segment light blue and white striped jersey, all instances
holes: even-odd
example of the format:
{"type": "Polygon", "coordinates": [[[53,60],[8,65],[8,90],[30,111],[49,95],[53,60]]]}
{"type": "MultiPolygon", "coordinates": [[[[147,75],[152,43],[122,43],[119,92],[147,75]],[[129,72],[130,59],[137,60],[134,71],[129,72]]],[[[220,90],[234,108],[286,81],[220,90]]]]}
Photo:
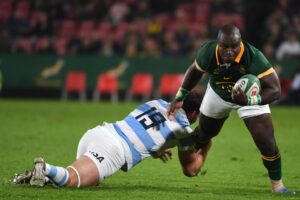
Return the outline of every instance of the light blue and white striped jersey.
{"type": "Polygon", "coordinates": [[[134,110],[124,119],[113,124],[115,129],[120,136],[126,141],[129,146],[131,153],[132,158],[127,162],[127,170],[131,168],[137,164],[142,160],[150,156],[152,152],[173,147],[177,145],[180,140],[188,137],[192,135],[192,130],[189,126],[190,124],[183,109],[182,109],[175,115],[175,119],[171,121],[167,118],[167,109],[170,104],[160,99],[147,102],[141,105],[134,110]]]}

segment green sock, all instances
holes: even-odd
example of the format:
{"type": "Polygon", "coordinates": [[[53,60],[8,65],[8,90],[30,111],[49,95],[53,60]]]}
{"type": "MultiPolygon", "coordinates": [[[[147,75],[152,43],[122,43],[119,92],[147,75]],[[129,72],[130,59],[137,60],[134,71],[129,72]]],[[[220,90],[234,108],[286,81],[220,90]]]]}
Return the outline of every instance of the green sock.
{"type": "Polygon", "coordinates": [[[265,156],[262,156],[263,163],[267,170],[268,170],[268,174],[271,180],[280,180],[282,175],[281,168],[281,157],[279,152],[277,155],[269,157],[265,156]]]}

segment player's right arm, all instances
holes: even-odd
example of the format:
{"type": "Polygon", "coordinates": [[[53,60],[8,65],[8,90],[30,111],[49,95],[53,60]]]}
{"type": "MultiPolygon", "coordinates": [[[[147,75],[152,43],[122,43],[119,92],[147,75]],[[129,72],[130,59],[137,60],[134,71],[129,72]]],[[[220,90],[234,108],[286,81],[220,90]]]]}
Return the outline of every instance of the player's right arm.
{"type": "Polygon", "coordinates": [[[216,41],[212,41],[204,44],[198,49],[194,63],[187,69],[183,82],[177,93],[175,98],[170,105],[167,112],[167,115],[170,120],[175,116],[177,111],[182,107],[184,98],[187,96],[190,91],[194,88],[201,78],[203,74],[207,71],[210,65],[210,61],[214,58],[214,54],[216,45],[216,41]]]}
{"type": "Polygon", "coordinates": [[[191,148],[187,150],[178,149],[178,154],[179,158],[182,168],[184,174],[189,177],[198,176],[196,175],[200,172],[201,168],[203,165],[207,156],[207,154],[212,144],[211,140],[206,146],[201,149],[191,148]]]}
{"type": "Polygon", "coordinates": [[[196,59],[195,61],[187,70],[182,84],[177,93],[175,98],[171,103],[168,108],[167,113],[167,115],[169,119],[173,119],[176,114],[177,111],[182,107],[183,103],[183,101],[186,96],[196,85],[201,78],[204,72],[199,68],[199,64],[198,66],[196,59]]]}

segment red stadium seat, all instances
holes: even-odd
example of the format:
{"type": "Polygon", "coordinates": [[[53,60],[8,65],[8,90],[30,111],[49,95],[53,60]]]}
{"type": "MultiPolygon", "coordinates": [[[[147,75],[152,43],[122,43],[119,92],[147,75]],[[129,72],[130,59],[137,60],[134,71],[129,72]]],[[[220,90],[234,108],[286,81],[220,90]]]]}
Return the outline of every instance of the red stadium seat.
{"type": "Polygon", "coordinates": [[[28,54],[32,53],[33,49],[33,44],[31,40],[27,38],[23,38],[21,37],[22,38],[17,38],[14,42],[13,46],[14,46],[13,48],[18,52],[24,53],[28,53],[28,54]]]}
{"type": "Polygon", "coordinates": [[[90,30],[94,28],[95,26],[95,22],[90,20],[86,20],[86,21],[81,22],[80,27],[80,29],[89,29],[90,30]]]}
{"type": "Polygon", "coordinates": [[[242,15],[238,14],[232,14],[231,17],[232,22],[233,20],[233,24],[234,24],[242,30],[240,31],[243,31],[245,27],[244,18],[242,15]]]}
{"type": "Polygon", "coordinates": [[[58,37],[62,37],[66,38],[71,39],[75,36],[78,30],[76,29],[76,25],[77,25],[75,21],[71,20],[63,20],[57,28],[56,35],[58,37]]]}
{"type": "Polygon", "coordinates": [[[176,93],[181,85],[183,81],[184,77],[184,74],[164,74],[160,79],[160,81],[158,91],[158,97],[166,96],[173,97],[177,94],[176,93]]]}
{"type": "Polygon", "coordinates": [[[77,36],[79,38],[91,38],[92,36],[93,31],[95,26],[95,23],[92,21],[85,21],[81,22],[77,36]]]}
{"type": "Polygon", "coordinates": [[[106,32],[111,30],[112,28],[112,24],[109,22],[101,22],[97,24],[97,29],[101,31],[106,31],[106,32]]]}
{"type": "Polygon", "coordinates": [[[239,29],[243,30],[244,28],[244,20],[242,15],[236,14],[218,13],[212,17],[212,20],[216,21],[216,23],[217,27],[221,27],[227,24],[232,24],[236,25],[239,29]]]}
{"type": "Polygon", "coordinates": [[[137,28],[140,33],[144,36],[147,34],[147,27],[145,23],[143,22],[136,22],[137,28]]]}
{"type": "Polygon", "coordinates": [[[143,101],[148,100],[150,97],[152,93],[153,87],[153,78],[151,74],[147,73],[138,73],[133,76],[131,84],[127,98],[127,100],[132,100],[132,97],[138,95],[143,97],[143,101]]]}
{"type": "Polygon", "coordinates": [[[56,38],[53,45],[54,50],[57,54],[62,55],[66,54],[67,50],[67,46],[69,41],[67,40],[69,39],[63,38],[56,38]]]}
{"type": "Polygon", "coordinates": [[[102,22],[96,25],[96,31],[95,31],[97,35],[97,36],[101,42],[104,42],[107,38],[108,35],[112,35],[113,34],[112,31],[112,27],[111,23],[106,22],[102,22]]]}
{"type": "Polygon", "coordinates": [[[25,1],[20,1],[16,2],[15,11],[16,14],[18,11],[18,16],[24,18],[28,19],[27,18],[29,17],[30,11],[30,4],[29,2],[24,0],[25,1]]]}
{"type": "Polygon", "coordinates": [[[200,23],[189,23],[187,29],[188,29],[188,33],[190,37],[195,37],[201,34],[203,30],[205,25],[204,25],[200,23]]]}
{"type": "Polygon", "coordinates": [[[9,1],[1,1],[0,4],[0,22],[5,22],[9,19],[12,14],[12,9],[13,7],[11,2],[9,1]]]}
{"type": "Polygon", "coordinates": [[[101,94],[110,94],[111,96],[111,101],[114,102],[118,102],[118,80],[116,76],[108,74],[100,74],[97,79],[96,85],[93,96],[95,101],[99,101],[101,96],[101,94]]]}
{"type": "Polygon", "coordinates": [[[52,53],[53,51],[53,47],[51,46],[50,39],[47,37],[41,37],[36,40],[36,41],[33,45],[33,51],[36,53],[52,53]]]}
{"type": "Polygon", "coordinates": [[[22,0],[24,1],[18,1],[16,4],[16,8],[19,9],[29,11],[30,9],[30,3],[28,1],[22,0]]]}
{"type": "Polygon", "coordinates": [[[67,74],[65,83],[62,95],[62,99],[66,100],[68,97],[68,93],[70,92],[79,94],[79,99],[83,101],[86,100],[86,76],[85,72],[79,71],[69,71],[67,74]]]}
{"type": "Polygon", "coordinates": [[[124,35],[127,31],[128,29],[128,25],[129,27],[128,23],[127,23],[123,22],[125,23],[120,23],[120,24],[116,26],[116,28],[114,32],[114,41],[119,44],[121,43],[124,35]]]}
{"type": "Polygon", "coordinates": [[[177,4],[177,9],[181,10],[187,13],[189,13],[193,12],[193,7],[194,7],[193,3],[181,3],[177,4]]]}
{"type": "Polygon", "coordinates": [[[159,13],[154,16],[154,18],[155,18],[160,21],[161,21],[163,25],[169,24],[172,23],[173,19],[172,20],[172,15],[167,13],[159,13]]]}

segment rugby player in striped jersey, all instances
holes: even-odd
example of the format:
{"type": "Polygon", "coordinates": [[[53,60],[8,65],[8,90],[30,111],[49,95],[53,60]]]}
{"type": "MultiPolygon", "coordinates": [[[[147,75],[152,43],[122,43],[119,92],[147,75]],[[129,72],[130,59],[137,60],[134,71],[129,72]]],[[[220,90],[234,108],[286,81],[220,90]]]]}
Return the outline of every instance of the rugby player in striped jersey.
{"type": "Polygon", "coordinates": [[[67,168],[51,165],[46,162],[41,156],[34,159],[34,169],[30,170],[25,173],[17,174],[12,181],[14,183],[29,183],[34,186],[44,186],[48,181],[57,186],[78,187],[95,186],[119,170],[128,171],[143,160],[149,157],[160,158],[164,161],[168,160],[171,156],[170,148],[177,146],[179,159],[184,174],[189,177],[196,176],[204,163],[210,145],[198,150],[194,135],[190,125],[195,122],[199,114],[199,110],[202,99],[202,95],[196,92],[191,92],[185,99],[182,107],[172,120],[167,119],[167,109],[170,104],[161,99],[149,101],[139,106],[130,113],[127,117],[120,121],[113,123],[105,123],[87,131],[80,140],[77,149],[77,160],[67,168]]]}

